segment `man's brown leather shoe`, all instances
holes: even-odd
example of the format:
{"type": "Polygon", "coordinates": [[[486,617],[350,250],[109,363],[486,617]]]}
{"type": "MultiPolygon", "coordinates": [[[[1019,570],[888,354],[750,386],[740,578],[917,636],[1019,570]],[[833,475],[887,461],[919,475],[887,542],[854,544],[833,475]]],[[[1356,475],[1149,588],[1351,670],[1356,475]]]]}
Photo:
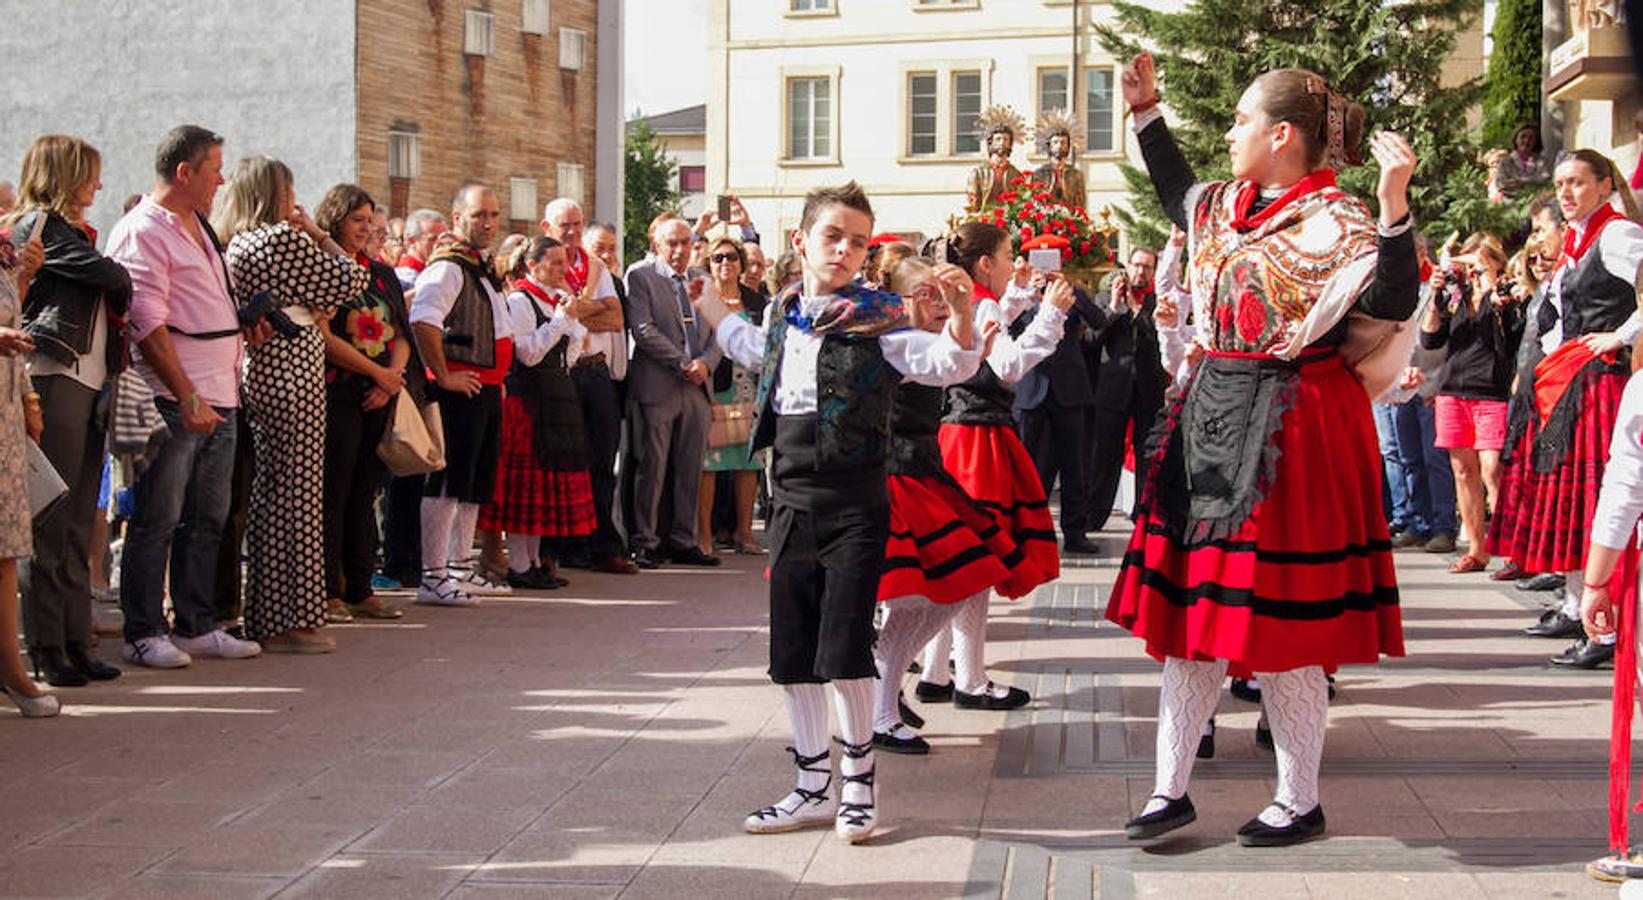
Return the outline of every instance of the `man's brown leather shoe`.
{"type": "Polygon", "coordinates": [[[612,557],[607,559],[595,562],[589,567],[591,571],[612,574],[632,575],[639,573],[639,568],[635,563],[628,559],[620,557],[612,557]]]}

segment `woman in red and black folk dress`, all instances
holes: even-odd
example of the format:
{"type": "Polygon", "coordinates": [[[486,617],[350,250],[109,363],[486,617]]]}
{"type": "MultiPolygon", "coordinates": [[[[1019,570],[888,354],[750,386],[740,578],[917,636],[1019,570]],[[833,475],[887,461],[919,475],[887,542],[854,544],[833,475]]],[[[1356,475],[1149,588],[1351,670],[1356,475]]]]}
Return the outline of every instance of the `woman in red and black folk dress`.
{"type": "Polygon", "coordinates": [[[522,270],[507,301],[513,328],[514,360],[506,382],[498,473],[493,500],[480,511],[479,528],[508,534],[509,585],[527,589],[552,589],[563,585],[540,538],[586,537],[596,525],[580,404],[569,372],[587,330],[568,313],[572,296],[565,285],[565,249],[553,238],[536,237],[520,247],[509,271],[522,270]]]}
{"type": "Polygon", "coordinates": [[[1360,161],[1364,113],[1308,70],[1276,70],[1258,77],[1242,96],[1227,135],[1233,180],[1199,184],[1159,114],[1154,63],[1144,54],[1125,68],[1122,86],[1151,179],[1170,218],[1189,233],[1190,279],[1202,357],[1146,453],[1140,510],[1106,616],[1146,641],[1148,653],[1164,661],[1154,795],[1125,829],[1130,838],[1156,837],[1196,819],[1186,788],[1199,739],[1229,668],[1259,674],[1279,765],[1276,799],[1237,832],[1242,845],[1280,846],[1311,838],[1325,829],[1317,782],[1327,717],[1326,668],[1403,654],[1398,593],[1380,490],[1381,471],[1369,399],[1390,385],[1411,345],[1419,276],[1406,195],[1416,156],[1398,135],[1379,134],[1370,145],[1380,167],[1380,218],[1335,186],[1335,168],[1360,161]]]}

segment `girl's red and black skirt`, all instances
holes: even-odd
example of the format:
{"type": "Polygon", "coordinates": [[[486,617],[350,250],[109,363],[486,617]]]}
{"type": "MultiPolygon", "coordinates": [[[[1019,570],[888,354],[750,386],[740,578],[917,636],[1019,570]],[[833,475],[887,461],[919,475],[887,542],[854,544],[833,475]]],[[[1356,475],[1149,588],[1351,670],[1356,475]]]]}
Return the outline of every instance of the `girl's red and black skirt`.
{"type": "Polygon", "coordinates": [[[1002,595],[1014,599],[1025,595],[1041,584],[1059,578],[1059,549],[1046,495],[1034,464],[1013,429],[1000,425],[962,424],[941,424],[938,437],[944,468],[976,505],[987,512],[1005,535],[1020,549],[1020,560],[1009,566],[1011,575],[995,589],[1002,595]]]}
{"type": "MultiPolygon", "coordinates": [[[[1184,484],[1180,430],[1186,405],[1196,402],[1191,384],[1164,420],[1145,465],[1138,519],[1106,612],[1107,618],[1136,634],[1155,658],[1226,659],[1245,672],[1285,671],[1305,666],[1376,662],[1380,655],[1403,655],[1400,607],[1388,529],[1381,501],[1382,467],[1367,394],[1356,376],[1337,354],[1314,354],[1295,364],[1281,405],[1272,409],[1272,427],[1251,428],[1244,439],[1267,441],[1262,457],[1268,476],[1249,515],[1209,535],[1189,535],[1164,514],[1159,483],[1174,468],[1173,484],[1184,484]]],[[[1217,410],[1194,410],[1198,422],[1223,422],[1217,410]]]]}
{"type": "Polygon", "coordinates": [[[596,524],[590,475],[586,469],[547,469],[541,463],[534,449],[534,424],[524,401],[518,396],[510,395],[503,400],[503,418],[497,474],[492,502],[482,507],[478,521],[479,529],[527,535],[570,537],[592,534],[596,524]]]}

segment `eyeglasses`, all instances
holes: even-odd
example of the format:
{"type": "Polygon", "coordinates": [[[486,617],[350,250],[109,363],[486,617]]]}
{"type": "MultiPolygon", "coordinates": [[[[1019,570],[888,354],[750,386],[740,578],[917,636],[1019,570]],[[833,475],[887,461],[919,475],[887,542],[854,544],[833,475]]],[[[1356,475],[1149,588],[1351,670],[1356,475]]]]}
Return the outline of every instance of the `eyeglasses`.
{"type": "Polygon", "coordinates": [[[710,261],[715,264],[723,264],[740,260],[735,253],[716,253],[709,257],[710,261]]]}

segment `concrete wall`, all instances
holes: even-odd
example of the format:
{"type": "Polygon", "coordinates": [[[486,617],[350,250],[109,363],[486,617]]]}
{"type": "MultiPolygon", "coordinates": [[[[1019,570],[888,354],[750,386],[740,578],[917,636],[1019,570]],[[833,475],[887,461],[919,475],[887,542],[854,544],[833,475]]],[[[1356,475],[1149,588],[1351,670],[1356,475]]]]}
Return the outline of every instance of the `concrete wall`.
{"type": "Polygon", "coordinates": [[[125,196],[152,188],[154,148],[167,130],[180,123],[200,124],[226,136],[226,158],[262,153],[282,159],[294,170],[299,201],[312,206],[332,183],[353,178],[356,167],[354,93],[355,10],[353,0],[49,0],[0,0],[0,57],[9,60],[6,89],[0,96],[0,178],[15,181],[23,153],[34,136],[61,131],[90,140],[103,153],[103,189],[88,217],[105,234],[118,218],[125,196]]]}

